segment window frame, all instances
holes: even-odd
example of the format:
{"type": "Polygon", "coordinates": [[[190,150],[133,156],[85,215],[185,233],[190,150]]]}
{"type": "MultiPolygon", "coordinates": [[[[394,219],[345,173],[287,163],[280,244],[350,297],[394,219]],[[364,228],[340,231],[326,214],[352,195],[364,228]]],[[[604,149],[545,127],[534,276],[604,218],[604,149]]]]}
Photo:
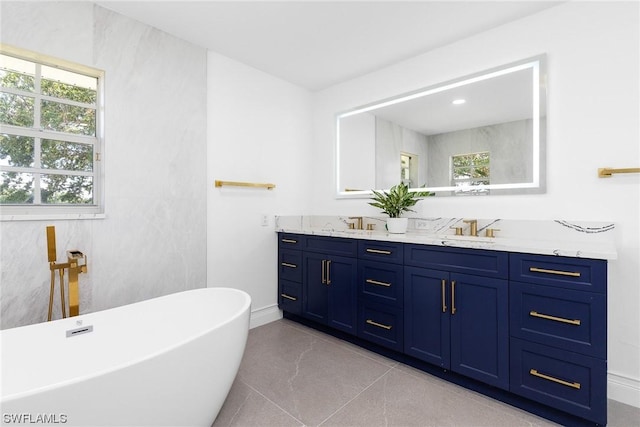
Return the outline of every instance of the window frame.
{"type": "MultiPolygon", "coordinates": [[[[454,195],[468,195],[472,194],[476,195],[485,194],[489,194],[490,191],[487,189],[485,184],[473,184],[484,181],[489,181],[490,186],[491,174],[491,155],[490,151],[480,151],[478,152],[464,153],[451,155],[450,160],[450,181],[452,186],[457,188],[453,192],[454,195]],[[464,157],[472,157],[481,154],[486,154],[488,164],[480,167],[487,167],[489,170],[489,176],[480,178],[472,177],[463,179],[459,178],[455,178],[455,173],[457,169],[463,169],[454,167],[455,162],[455,158],[464,157]]],[[[466,168],[475,169],[479,166],[473,163],[466,168]]]]}
{"type": "MultiPolygon", "coordinates": [[[[0,133],[40,139],[40,145],[45,139],[72,143],[91,144],[93,148],[93,172],[79,171],[72,171],[71,176],[92,176],[93,204],[0,204],[0,220],[69,219],[85,219],[104,218],[104,177],[104,71],[87,66],[0,43],[0,54],[10,56],[45,66],[52,67],[97,79],[95,106],[89,106],[95,109],[95,136],[45,130],[39,124],[40,100],[48,100],[67,105],[85,107],[90,105],[75,101],[43,95],[41,89],[37,83],[35,92],[3,87],[2,92],[34,98],[34,124],[32,128],[4,124],[0,124],[0,133]]],[[[1,166],[2,171],[20,172],[35,174],[54,174],[69,175],[69,171],[44,168],[39,163],[39,150],[34,147],[34,167],[1,166]]],[[[39,182],[34,185],[34,200],[40,200],[40,186],[39,182]]]]}

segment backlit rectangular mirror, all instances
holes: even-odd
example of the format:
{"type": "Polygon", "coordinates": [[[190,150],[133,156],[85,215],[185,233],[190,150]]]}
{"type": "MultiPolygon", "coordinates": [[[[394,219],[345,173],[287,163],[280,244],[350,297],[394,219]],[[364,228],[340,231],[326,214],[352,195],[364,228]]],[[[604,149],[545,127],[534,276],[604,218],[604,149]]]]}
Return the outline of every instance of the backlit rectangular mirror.
{"type": "Polygon", "coordinates": [[[433,191],[438,196],[457,196],[538,193],[545,191],[544,154],[546,130],[546,91],[545,56],[542,55],[513,63],[357,108],[337,115],[336,130],[336,180],[338,197],[370,197],[371,189],[386,190],[402,181],[417,191],[433,191]]]}

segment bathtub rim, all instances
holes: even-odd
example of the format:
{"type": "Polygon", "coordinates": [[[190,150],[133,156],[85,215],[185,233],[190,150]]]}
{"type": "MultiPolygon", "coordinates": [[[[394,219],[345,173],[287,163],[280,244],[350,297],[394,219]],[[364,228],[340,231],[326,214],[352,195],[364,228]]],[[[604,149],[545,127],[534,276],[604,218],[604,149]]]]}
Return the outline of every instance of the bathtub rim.
{"type": "MultiPolygon", "coordinates": [[[[242,305],[234,315],[217,324],[215,328],[208,328],[199,333],[190,336],[186,339],[178,340],[173,344],[164,348],[160,351],[151,352],[143,357],[130,360],[126,362],[115,365],[107,369],[96,370],[88,374],[73,377],[68,380],[56,382],[28,390],[10,394],[0,394],[0,404],[3,405],[20,399],[25,398],[54,389],[68,386],[102,376],[153,359],[176,349],[186,344],[194,341],[206,335],[214,330],[225,326],[241,317],[250,311],[252,301],[250,295],[246,292],[240,289],[225,287],[205,287],[176,292],[125,305],[89,313],[85,314],[110,312],[128,306],[145,303],[160,299],[168,299],[178,294],[187,293],[193,293],[210,292],[213,290],[232,291],[232,293],[239,293],[244,295],[244,299],[242,305]]],[[[74,318],[56,319],[54,322],[63,321],[67,321],[74,318]]],[[[0,393],[3,393],[4,389],[0,384],[0,393]]],[[[19,328],[28,327],[33,325],[27,325],[19,328]]],[[[4,346],[0,343],[0,350],[4,346]]],[[[250,314],[247,321],[248,327],[250,314]]]]}

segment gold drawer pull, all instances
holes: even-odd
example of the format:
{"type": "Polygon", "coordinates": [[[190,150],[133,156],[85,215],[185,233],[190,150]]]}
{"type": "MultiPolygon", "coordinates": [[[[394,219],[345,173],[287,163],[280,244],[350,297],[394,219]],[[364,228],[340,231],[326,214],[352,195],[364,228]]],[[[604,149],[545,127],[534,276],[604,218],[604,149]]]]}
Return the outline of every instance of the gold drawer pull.
{"type": "Polygon", "coordinates": [[[386,330],[391,330],[393,326],[389,325],[385,325],[374,321],[370,319],[368,319],[367,318],[366,323],[377,327],[382,328],[386,330]]]}
{"type": "Polygon", "coordinates": [[[562,275],[566,276],[579,277],[581,276],[580,272],[561,271],[557,270],[553,270],[545,269],[534,267],[530,267],[529,270],[531,272],[546,273],[551,274],[562,275]]]}
{"type": "Polygon", "coordinates": [[[297,298],[290,296],[286,294],[282,293],[281,295],[282,297],[293,301],[297,301],[297,298]]]}
{"type": "Polygon", "coordinates": [[[539,313],[535,311],[530,311],[529,315],[533,317],[536,317],[554,321],[578,326],[581,325],[581,320],[577,319],[573,320],[544,314],[539,313]]]}
{"type": "Polygon", "coordinates": [[[455,288],[456,282],[454,279],[451,283],[451,314],[454,316],[457,310],[457,309],[455,305],[455,288]]]}
{"type": "Polygon", "coordinates": [[[297,243],[297,240],[290,239],[286,239],[284,238],[280,240],[284,243],[291,243],[293,244],[297,243]]]}
{"type": "Polygon", "coordinates": [[[380,286],[389,287],[391,286],[391,283],[377,281],[372,279],[366,279],[366,283],[367,283],[380,286]]]}
{"type": "Polygon", "coordinates": [[[283,262],[282,261],[281,265],[287,267],[293,268],[297,268],[297,265],[289,263],[283,262]]]}
{"type": "Polygon", "coordinates": [[[371,253],[389,255],[393,254],[392,253],[391,251],[381,250],[380,250],[368,248],[367,247],[366,252],[371,253]]]}
{"type": "Polygon", "coordinates": [[[447,309],[445,298],[445,291],[446,281],[447,280],[443,279],[441,281],[441,288],[442,308],[442,312],[445,313],[446,313],[447,309]]]}
{"type": "Polygon", "coordinates": [[[536,370],[535,369],[531,369],[530,371],[530,375],[545,379],[562,385],[576,389],[580,389],[581,388],[581,384],[576,382],[569,382],[556,378],[540,373],[536,370]]]}

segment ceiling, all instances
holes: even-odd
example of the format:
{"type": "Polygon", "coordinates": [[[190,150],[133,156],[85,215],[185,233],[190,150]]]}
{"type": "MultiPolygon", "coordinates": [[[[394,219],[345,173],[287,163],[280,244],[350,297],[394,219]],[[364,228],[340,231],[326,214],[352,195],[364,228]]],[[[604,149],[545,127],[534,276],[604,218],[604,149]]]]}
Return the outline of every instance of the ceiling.
{"type": "Polygon", "coordinates": [[[557,5],[562,1],[317,1],[313,2],[293,1],[160,1],[95,1],[96,4],[132,18],[183,39],[310,90],[317,91],[373,71],[557,5]]]}

